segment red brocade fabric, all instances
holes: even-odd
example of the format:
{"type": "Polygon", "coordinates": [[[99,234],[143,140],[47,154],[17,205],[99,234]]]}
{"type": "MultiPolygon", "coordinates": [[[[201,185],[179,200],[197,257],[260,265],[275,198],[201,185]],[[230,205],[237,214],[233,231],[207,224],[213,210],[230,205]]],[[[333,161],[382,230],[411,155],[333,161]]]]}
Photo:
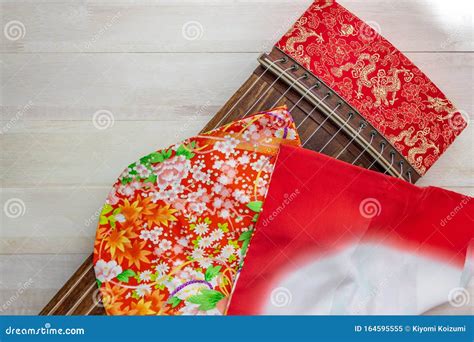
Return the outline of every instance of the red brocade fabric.
{"type": "Polygon", "coordinates": [[[276,45],[281,50],[293,58],[322,80],[356,109],[403,155],[420,175],[424,174],[448,147],[466,126],[466,122],[462,115],[445,96],[412,62],[372,28],[343,7],[332,1],[320,1],[315,2],[276,45]]]}
{"type": "Polygon", "coordinates": [[[455,294],[468,294],[464,288],[474,274],[474,258],[472,251],[474,244],[474,201],[469,197],[435,187],[420,188],[402,180],[354,166],[306,149],[282,145],[278,156],[266,200],[240,274],[232,295],[228,315],[281,314],[420,314],[450,300],[455,304],[455,294]]]}

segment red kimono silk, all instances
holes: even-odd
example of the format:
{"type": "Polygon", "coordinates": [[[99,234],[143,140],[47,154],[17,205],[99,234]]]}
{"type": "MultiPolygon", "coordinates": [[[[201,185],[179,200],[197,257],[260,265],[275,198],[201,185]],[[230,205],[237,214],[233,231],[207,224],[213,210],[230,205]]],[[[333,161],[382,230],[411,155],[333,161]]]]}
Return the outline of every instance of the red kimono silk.
{"type": "Polygon", "coordinates": [[[473,257],[468,250],[474,239],[474,201],[469,197],[435,187],[420,188],[398,179],[351,165],[302,148],[281,146],[265,203],[240,275],[234,289],[228,313],[234,314],[420,314],[461,294],[467,294],[463,288],[473,273],[473,257]]]}

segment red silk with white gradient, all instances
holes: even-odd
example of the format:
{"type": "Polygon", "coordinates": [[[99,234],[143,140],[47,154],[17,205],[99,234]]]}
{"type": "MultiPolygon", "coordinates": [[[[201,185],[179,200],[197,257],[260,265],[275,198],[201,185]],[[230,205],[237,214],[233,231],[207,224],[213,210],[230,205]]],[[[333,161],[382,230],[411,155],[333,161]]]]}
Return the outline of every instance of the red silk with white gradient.
{"type": "Polygon", "coordinates": [[[471,250],[474,236],[474,201],[469,197],[435,187],[420,188],[402,180],[351,165],[302,148],[282,146],[279,154],[266,200],[232,297],[228,313],[238,315],[269,314],[420,314],[445,302],[472,277],[474,258],[471,250]]]}

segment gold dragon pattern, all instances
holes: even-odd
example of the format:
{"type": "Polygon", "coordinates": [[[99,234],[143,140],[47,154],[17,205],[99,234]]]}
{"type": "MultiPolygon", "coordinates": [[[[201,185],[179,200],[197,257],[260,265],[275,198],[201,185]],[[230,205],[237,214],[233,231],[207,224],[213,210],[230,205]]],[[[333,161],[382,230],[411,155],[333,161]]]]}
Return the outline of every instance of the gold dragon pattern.
{"type": "Polygon", "coordinates": [[[378,130],[387,137],[420,175],[425,173],[467,125],[465,115],[457,110],[438,88],[411,62],[375,31],[368,27],[358,18],[334,1],[316,0],[306,13],[301,17],[276,46],[316,75],[355,108],[378,130]],[[364,33],[356,27],[365,27],[364,33]],[[369,41],[365,35],[371,36],[369,41]]]}
{"type": "Polygon", "coordinates": [[[403,73],[405,82],[410,82],[414,75],[407,69],[403,68],[398,69],[392,68],[387,72],[380,68],[374,76],[369,76],[378,69],[376,65],[380,58],[380,54],[373,54],[373,55],[366,53],[360,55],[355,63],[349,62],[339,67],[335,67],[331,69],[332,73],[338,77],[342,77],[342,72],[351,70],[351,76],[358,81],[356,81],[358,88],[355,96],[359,99],[363,97],[362,88],[366,87],[370,88],[375,99],[374,106],[378,108],[381,104],[388,105],[393,105],[397,98],[396,97],[397,92],[401,89],[401,82],[399,77],[399,73],[403,73]],[[391,93],[391,98],[389,101],[388,97],[391,93]]]}

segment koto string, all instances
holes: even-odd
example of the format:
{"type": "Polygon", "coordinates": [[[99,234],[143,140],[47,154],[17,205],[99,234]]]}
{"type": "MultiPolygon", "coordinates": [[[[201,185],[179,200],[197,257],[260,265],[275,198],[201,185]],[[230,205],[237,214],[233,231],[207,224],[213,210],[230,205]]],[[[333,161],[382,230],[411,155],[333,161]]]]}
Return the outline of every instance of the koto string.
{"type": "Polygon", "coordinates": [[[376,134],[372,132],[370,142],[366,145],[362,152],[359,153],[359,154],[352,163],[353,166],[357,161],[367,150],[370,145],[371,145],[376,134]]]}
{"type": "Polygon", "coordinates": [[[295,84],[299,82],[299,80],[308,78],[307,74],[302,76],[294,80],[291,84],[285,91],[273,104],[270,108],[275,108],[279,101],[292,89],[295,84]]]}
{"type": "Polygon", "coordinates": [[[286,69],[270,84],[270,85],[265,91],[254,103],[246,112],[244,115],[244,117],[248,115],[250,112],[261,99],[268,93],[279,80],[283,75],[287,73],[287,71],[297,68],[294,66],[291,67],[286,69]]]}
{"type": "Polygon", "coordinates": [[[391,152],[390,154],[391,158],[391,162],[389,168],[388,167],[384,173],[385,174],[387,174],[388,171],[390,171],[388,170],[392,168],[394,161],[394,154],[395,156],[394,152],[391,152]]]}
{"type": "Polygon", "coordinates": [[[354,114],[350,113],[348,118],[344,123],[336,132],[336,133],[332,135],[332,136],[326,143],[319,151],[321,154],[323,151],[332,141],[338,134],[347,124],[352,118],[354,114]]]}
{"type": "Polygon", "coordinates": [[[300,123],[299,125],[298,123],[297,130],[311,115],[319,106],[324,100],[330,96],[329,92],[326,96],[321,99],[317,100],[319,101],[317,105],[310,111],[300,123]]]}
{"type": "MultiPolygon", "coordinates": [[[[329,114],[322,122],[317,128],[315,131],[313,131],[311,135],[304,141],[303,146],[314,136],[325,123],[334,113],[342,104],[340,101],[337,105],[329,114]]],[[[299,127],[301,124],[298,126],[299,127]]]]}
{"type": "Polygon", "coordinates": [[[344,147],[335,158],[338,159],[341,155],[352,143],[359,135],[361,131],[365,128],[365,125],[363,124],[361,124],[356,134],[352,138],[344,147]]]}
{"type": "Polygon", "coordinates": [[[219,121],[214,127],[215,128],[219,127],[225,120],[228,116],[235,108],[240,102],[250,91],[257,83],[267,72],[273,65],[277,63],[282,62],[286,59],[282,58],[275,61],[273,61],[267,66],[263,72],[252,84],[245,92],[228,111],[219,121]]]}
{"type": "Polygon", "coordinates": [[[376,159],[372,162],[368,168],[368,169],[372,169],[371,168],[375,163],[379,161],[383,154],[385,147],[385,143],[382,143],[381,146],[381,150],[378,155],[376,159]]]}
{"type": "Polygon", "coordinates": [[[304,99],[309,92],[316,88],[320,87],[320,84],[318,83],[314,85],[306,90],[305,94],[299,98],[299,100],[293,105],[289,111],[290,111],[290,114],[296,106],[304,99]]]}

